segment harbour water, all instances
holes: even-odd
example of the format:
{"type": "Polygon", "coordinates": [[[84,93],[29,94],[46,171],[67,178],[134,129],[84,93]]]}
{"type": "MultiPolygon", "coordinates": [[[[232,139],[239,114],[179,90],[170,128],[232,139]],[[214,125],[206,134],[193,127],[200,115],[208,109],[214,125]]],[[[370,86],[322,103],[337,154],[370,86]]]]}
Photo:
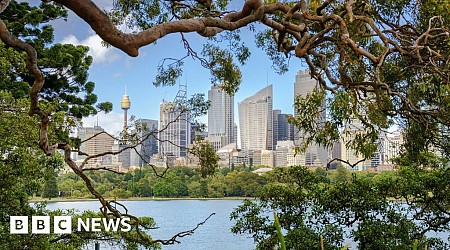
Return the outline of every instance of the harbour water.
{"type": "MultiPolygon", "coordinates": [[[[144,200],[139,201],[122,201],[121,203],[125,205],[130,213],[136,216],[148,216],[154,218],[159,228],[151,231],[150,234],[154,239],[168,239],[177,233],[192,229],[199,223],[205,220],[210,214],[215,213],[207,222],[199,227],[194,234],[178,239],[182,243],[166,246],[162,246],[162,250],[208,250],[212,249],[229,250],[241,250],[254,249],[256,245],[250,235],[234,235],[230,230],[234,223],[230,218],[230,213],[237,207],[242,204],[241,200],[144,200]]],[[[77,202],[59,202],[49,203],[47,208],[51,210],[62,209],[75,209],[81,212],[85,210],[99,211],[100,205],[99,201],[81,201],[77,202]]],[[[449,236],[449,232],[429,232],[426,236],[440,238],[446,240],[449,236]]],[[[351,249],[357,249],[356,243],[348,239],[344,243],[349,245],[351,249]]],[[[120,249],[119,247],[103,244],[100,249],[120,249]]],[[[92,245],[85,249],[93,249],[92,245]]]]}
{"type": "MultiPolygon", "coordinates": [[[[128,208],[130,214],[138,216],[147,216],[152,217],[160,228],[151,231],[150,234],[154,239],[168,239],[177,233],[191,229],[204,220],[211,214],[215,213],[207,222],[199,227],[192,235],[180,238],[180,244],[171,245],[161,247],[165,250],[207,250],[211,249],[234,250],[240,250],[253,249],[255,245],[250,235],[234,235],[230,230],[233,224],[230,220],[230,214],[232,210],[241,204],[242,200],[151,200],[149,201],[126,201],[120,202],[128,208]]],[[[82,201],[80,202],[61,202],[49,203],[47,208],[51,210],[60,209],[75,209],[79,211],[90,210],[95,211],[99,211],[100,203],[96,201],[82,201]]],[[[102,244],[101,249],[120,249],[116,247],[102,244]]]]}

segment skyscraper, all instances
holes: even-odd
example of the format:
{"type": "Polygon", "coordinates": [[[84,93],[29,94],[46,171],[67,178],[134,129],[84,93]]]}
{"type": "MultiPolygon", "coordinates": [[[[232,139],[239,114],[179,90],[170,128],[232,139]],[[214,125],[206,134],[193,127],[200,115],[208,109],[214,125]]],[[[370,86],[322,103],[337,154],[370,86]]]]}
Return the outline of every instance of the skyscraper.
{"type": "Polygon", "coordinates": [[[360,154],[358,154],[356,150],[350,147],[348,147],[347,143],[354,140],[358,136],[364,133],[364,128],[362,124],[359,120],[354,120],[345,126],[342,132],[341,141],[341,155],[340,159],[342,159],[352,164],[357,164],[353,168],[349,165],[345,165],[347,169],[352,170],[366,170],[372,166],[371,159],[366,159],[360,154]]]}
{"type": "Polygon", "coordinates": [[[158,121],[154,120],[146,119],[140,119],[135,123],[139,125],[138,126],[137,131],[133,131],[141,141],[141,144],[137,145],[135,150],[131,150],[130,163],[133,166],[144,166],[149,164],[151,156],[158,153],[158,144],[157,137],[158,125],[158,121]]]}
{"type": "Polygon", "coordinates": [[[208,110],[208,139],[212,142],[218,142],[211,145],[217,150],[231,143],[236,143],[235,139],[234,120],[234,96],[231,96],[224,91],[222,89],[220,85],[213,85],[208,92],[208,99],[210,102],[210,106],[208,110]]]}
{"type": "MultiPolygon", "coordinates": [[[[308,93],[311,93],[318,86],[318,82],[314,79],[312,79],[308,71],[309,70],[302,70],[298,71],[294,85],[294,100],[297,96],[306,97],[308,93]]],[[[314,143],[311,143],[306,150],[305,155],[305,165],[326,165],[328,161],[328,150],[314,143]]],[[[294,129],[294,141],[297,146],[302,144],[303,138],[308,135],[299,130],[296,126],[294,129]]],[[[326,117],[325,104],[324,102],[323,105],[320,109],[321,116],[317,122],[325,122],[326,117]]],[[[298,114],[296,107],[294,110],[294,116],[298,114]]]]}
{"type": "Polygon", "coordinates": [[[273,110],[273,148],[276,149],[277,141],[278,143],[278,139],[279,129],[278,131],[279,123],[279,118],[278,120],[280,113],[281,115],[281,110],[277,109],[275,110],[273,110]]]}
{"type": "Polygon", "coordinates": [[[238,104],[239,114],[240,133],[241,143],[241,149],[243,150],[264,149],[273,150],[273,102],[272,98],[273,94],[272,85],[269,85],[252,96],[245,99],[238,104]]]}
{"type": "Polygon", "coordinates": [[[163,156],[172,157],[186,157],[186,149],[190,141],[190,128],[191,124],[188,118],[188,114],[182,111],[175,102],[167,102],[163,101],[160,105],[159,142],[159,151],[163,156]]]}
{"type": "Polygon", "coordinates": [[[160,105],[159,142],[159,153],[166,157],[186,157],[187,155],[186,151],[190,142],[191,128],[191,124],[189,114],[184,110],[183,106],[186,101],[187,89],[186,85],[181,85],[174,102],[163,101],[160,105]]]}
{"type": "MultiPolygon", "coordinates": [[[[78,137],[81,141],[85,141],[80,146],[80,151],[90,156],[99,154],[110,151],[113,145],[114,141],[112,137],[107,134],[102,132],[105,132],[103,128],[97,125],[98,126],[90,127],[78,128],[78,137]]],[[[103,163],[105,156],[95,158],[91,159],[87,162],[86,166],[91,167],[95,167],[103,165],[103,163]]],[[[83,160],[87,157],[84,155],[78,155],[78,160],[83,160]]]]}
{"type": "Polygon", "coordinates": [[[292,117],[292,114],[283,114],[282,115],[281,110],[273,110],[273,133],[274,139],[273,144],[273,148],[276,148],[277,142],[280,141],[293,141],[294,139],[294,127],[292,124],[288,123],[288,117],[292,117]]]}
{"type": "Polygon", "coordinates": [[[313,92],[314,88],[316,88],[317,85],[318,87],[318,82],[314,79],[312,79],[310,74],[308,70],[301,70],[297,72],[295,81],[294,86],[294,94],[295,96],[300,95],[304,97],[309,93],[313,92]]]}

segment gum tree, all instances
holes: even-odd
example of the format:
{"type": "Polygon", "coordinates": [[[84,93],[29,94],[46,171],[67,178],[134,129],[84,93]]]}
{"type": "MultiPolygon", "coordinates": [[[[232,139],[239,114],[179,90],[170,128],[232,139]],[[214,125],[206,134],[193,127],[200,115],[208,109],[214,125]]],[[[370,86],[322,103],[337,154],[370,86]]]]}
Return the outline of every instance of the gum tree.
{"type": "MultiPolygon", "coordinates": [[[[375,149],[372,143],[377,139],[379,131],[396,124],[404,129],[406,138],[405,153],[402,163],[419,169],[424,167],[439,168],[443,166],[426,155],[430,149],[438,149],[443,157],[448,156],[449,98],[449,21],[447,11],[450,7],[447,2],[430,0],[418,1],[398,0],[392,1],[376,0],[274,1],[250,0],[243,2],[238,10],[230,10],[228,1],[199,0],[187,1],[161,1],[155,0],[133,1],[115,1],[113,9],[106,12],[90,0],[56,0],[48,4],[58,4],[72,11],[81,18],[108,44],[121,50],[130,56],[138,56],[141,47],[150,45],[165,36],[179,34],[186,49],[186,57],[164,61],[155,80],[156,85],[173,84],[182,71],[183,60],[187,57],[197,58],[203,66],[211,71],[212,79],[224,82],[224,89],[232,94],[238,89],[241,79],[239,64],[245,63],[251,53],[242,40],[239,33],[246,28],[256,34],[256,45],[267,52],[279,72],[286,72],[288,59],[295,56],[307,64],[312,76],[320,84],[315,92],[306,98],[297,98],[295,104],[299,115],[290,121],[307,133],[306,143],[315,142],[329,146],[340,137],[342,127],[355,120],[360,120],[365,131],[347,145],[366,157],[370,157],[375,149]],[[204,49],[200,52],[193,50],[184,34],[195,33],[206,38],[204,49]],[[317,109],[326,101],[329,108],[329,118],[321,122],[317,109]],[[115,26],[124,23],[138,31],[126,34],[115,26]],[[233,45],[226,50],[220,46],[224,41],[233,45]]],[[[25,52],[26,69],[34,81],[29,91],[30,99],[29,115],[40,117],[39,147],[47,155],[53,155],[58,148],[65,151],[65,161],[75,173],[84,180],[89,190],[102,203],[104,216],[124,216],[99,194],[83,171],[70,157],[72,146],[67,138],[49,139],[49,114],[41,107],[46,79],[44,72],[38,67],[39,55],[36,45],[14,34],[6,21],[0,21],[0,37],[5,45],[17,51],[25,52]]],[[[0,12],[8,11],[10,0],[1,0],[0,12]]],[[[138,229],[138,237],[144,238],[138,229]]]]}

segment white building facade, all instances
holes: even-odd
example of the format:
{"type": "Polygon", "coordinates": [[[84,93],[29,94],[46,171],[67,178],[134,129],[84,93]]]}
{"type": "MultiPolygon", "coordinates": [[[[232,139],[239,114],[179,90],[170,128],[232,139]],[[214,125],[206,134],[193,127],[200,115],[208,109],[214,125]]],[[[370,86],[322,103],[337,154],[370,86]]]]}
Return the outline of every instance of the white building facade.
{"type": "Polygon", "coordinates": [[[169,102],[163,101],[160,105],[160,115],[159,128],[160,132],[158,138],[159,136],[159,141],[158,145],[159,153],[165,157],[187,157],[187,148],[189,144],[190,140],[191,124],[189,120],[189,114],[181,109],[175,102],[169,102]]]}
{"type": "MultiPolygon", "coordinates": [[[[297,72],[297,73],[294,85],[294,99],[298,96],[305,98],[308,94],[313,92],[316,87],[318,87],[318,83],[314,78],[313,80],[307,70],[302,70],[297,72]]],[[[326,166],[329,160],[329,150],[314,143],[311,143],[308,147],[305,152],[305,166],[317,166],[319,165],[326,166]]],[[[294,129],[294,142],[296,146],[301,145],[304,137],[307,135],[300,131],[296,126],[294,129]]],[[[326,118],[326,107],[324,102],[323,105],[320,109],[321,117],[318,122],[325,122],[326,118]]],[[[294,116],[298,114],[297,110],[294,108],[294,116]]]]}
{"type": "Polygon", "coordinates": [[[252,96],[245,99],[238,104],[239,116],[241,147],[242,151],[253,150],[257,149],[260,150],[273,150],[273,94],[272,85],[269,85],[252,96]]]}
{"type": "Polygon", "coordinates": [[[220,85],[214,85],[208,92],[208,99],[210,103],[210,106],[208,110],[208,135],[207,140],[211,142],[211,144],[216,151],[221,148],[227,145],[232,143],[236,143],[234,116],[234,96],[231,96],[222,89],[220,85]]]}

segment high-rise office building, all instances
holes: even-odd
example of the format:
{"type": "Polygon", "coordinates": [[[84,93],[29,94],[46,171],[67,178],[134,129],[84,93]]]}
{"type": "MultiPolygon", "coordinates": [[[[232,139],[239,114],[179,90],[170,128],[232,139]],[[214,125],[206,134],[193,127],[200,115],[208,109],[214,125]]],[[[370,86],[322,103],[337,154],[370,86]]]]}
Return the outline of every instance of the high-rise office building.
{"type": "Polygon", "coordinates": [[[273,147],[275,150],[278,140],[278,136],[279,132],[278,130],[279,124],[279,120],[278,118],[281,113],[281,110],[275,109],[277,110],[273,110],[273,147]]]}
{"type": "Polygon", "coordinates": [[[235,139],[234,118],[234,96],[231,96],[222,89],[220,85],[213,85],[208,92],[208,99],[210,102],[210,106],[208,110],[208,136],[207,140],[214,142],[212,145],[215,150],[217,150],[231,143],[236,143],[235,139]]]}
{"type": "Polygon", "coordinates": [[[273,110],[273,128],[274,134],[273,132],[274,139],[273,144],[273,148],[276,148],[277,142],[280,141],[293,141],[294,139],[294,127],[292,124],[288,123],[288,117],[293,115],[289,114],[283,114],[282,115],[281,110],[273,110]]]}
{"type": "Polygon", "coordinates": [[[340,154],[339,158],[344,160],[353,165],[353,167],[347,164],[343,164],[350,170],[358,170],[356,171],[366,170],[372,167],[377,167],[381,170],[392,170],[394,166],[392,159],[399,156],[402,149],[403,142],[403,138],[401,134],[387,134],[381,131],[377,139],[373,144],[376,146],[376,150],[370,158],[365,158],[354,149],[347,144],[352,142],[357,137],[365,133],[365,129],[361,121],[354,119],[349,123],[347,123],[342,132],[340,154]]]}
{"type": "MultiPolygon", "coordinates": [[[[93,127],[86,127],[78,129],[78,137],[81,141],[85,141],[80,146],[80,151],[90,156],[100,154],[106,152],[111,151],[114,141],[112,137],[105,133],[104,129],[97,125],[93,127]]],[[[103,162],[105,157],[101,156],[96,158],[90,159],[85,166],[91,167],[95,167],[103,165],[103,162]]],[[[83,160],[87,157],[84,155],[78,155],[78,160],[83,160]]]]}
{"type": "Polygon", "coordinates": [[[401,133],[399,133],[394,135],[387,137],[389,136],[385,136],[382,141],[383,145],[383,155],[380,160],[381,160],[380,164],[393,164],[392,160],[400,155],[404,143],[404,139],[401,133]]]}
{"type": "Polygon", "coordinates": [[[157,139],[158,133],[157,135],[158,129],[158,121],[154,120],[146,119],[139,119],[136,123],[137,127],[133,134],[135,133],[140,143],[136,146],[135,150],[131,150],[130,161],[130,166],[140,166],[140,167],[148,165],[150,161],[151,156],[158,153],[158,143],[157,139]]]}
{"type": "Polygon", "coordinates": [[[300,95],[303,97],[312,92],[318,86],[318,82],[314,79],[310,77],[312,76],[310,75],[308,70],[301,70],[297,72],[295,81],[294,86],[294,94],[295,96],[300,95]]]}
{"type": "Polygon", "coordinates": [[[269,85],[258,92],[254,95],[245,99],[238,104],[239,114],[240,133],[241,143],[241,150],[265,149],[272,150],[273,148],[273,96],[272,85],[269,85]]]}
{"type": "Polygon", "coordinates": [[[164,156],[171,157],[187,157],[186,150],[190,141],[191,125],[188,114],[184,111],[174,102],[168,102],[164,101],[160,104],[159,141],[159,153],[164,156]]]}
{"type": "Polygon", "coordinates": [[[233,128],[234,137],[233,138],[234,145],[237,149],[238,134],[238,127],[236,123],[234,123],[233,128]]]}
{"type": "Polygon", "coordinates": [[[206,130],[203,124],[195,122],[191,122],[191,128],[190,143],[188,144],[194,144],[196,140],[204,140],[207,136],[208,135],[206,130]]]}
{"type": "Polygon", "coordinates": [[[187,148],[191,141],[190,137],[191,135],[191,123],[189,113],[183,108],[187,101],[187,85],[180,84],[179,90],[173,102],[162,101],[160,105],[159,140],[158,148],[161,155],[168,158],[187,157],[187,148]]]}
{"type": "MultiPolygon", "coordinates": [[[[314,90],[318,86],[318,82],[314,79],[313,80],[307,70],[302,71],[298,71],[294,85],[294,98],[298,96],[305,97],[314,90]]],[[[305,155],[305,163],[307,166],[314,165],[326,165],[328,162],[328,150],[314,143],[311,143],[306,150],[305,155]]],[[[294,141],[297,146],[302,144],[303,138],[307,135],[298,128],[296,126],[294,129],[294,141]]],[[[325,118],[326,120],[325,102],[320,109],[321,117],[316,121],[320,123],[325,122],[325,118]]],[[[294,116],[298,114],[296,107],[294,111],[294,116]]]]}
{"type": "MultiPolygon", "coordinates": [[[[361,122],[355,119],[350,122],[351,123],[346,124],[342,132],[341,141],[341,155],[340,159],[345,160],[353,166],[347,165],[349,164],[344,164],[347,169],[352,170],[358,170],[356,171],[366,170],[372,167],[371,159],[366,159],[354,149],[348,146],[348,143],[354,140],[359,136],[364,133],[364,128],[361,122]]],[[[376,154],[375,159],[379,156],[376,154]]]]}
{"type": "Polygon", "coordinates": [[[191,129],[191,125],[188,114],[184,111],[181,110],[175,102],[161,102],[160,106],[159,135],[159,152],[164,156],[171,157],[187,157],[186,150],[188,145],[190,141],[191,129]]]}

